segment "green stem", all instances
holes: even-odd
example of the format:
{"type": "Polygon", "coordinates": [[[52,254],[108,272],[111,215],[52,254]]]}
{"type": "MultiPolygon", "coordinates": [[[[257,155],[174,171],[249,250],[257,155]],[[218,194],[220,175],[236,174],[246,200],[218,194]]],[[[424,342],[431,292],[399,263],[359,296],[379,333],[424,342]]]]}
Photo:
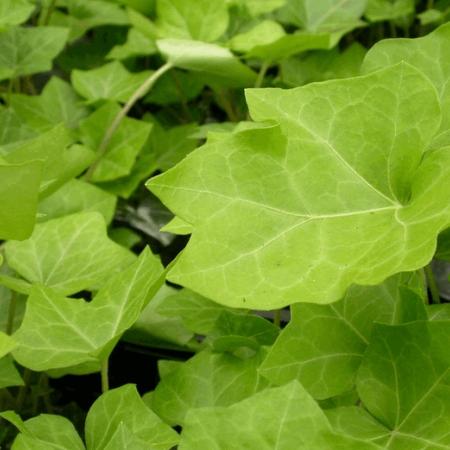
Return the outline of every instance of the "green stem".
{"type": "Polygon", "coordinates": [[[11,335],[13,331],[14,326],[15,312],[16,314],[17,299],[15,291],[11,291],[11,295],[8,312],[8,316],[6,328],[6,334],[11,335]]]}
{"type": "Polygon", "coordinates": [[[162,66],[145,80],[143,84],[133,93],[127,102],[114,118],[111,124],[105,133],[99,147],[96,158],[85,174],[84,178],[86,181],[90,181],[94,173],[100,162],[107,152],[109,142],[125,117],[138,100],[145,95],[162,75],[173,67],[169,61],[162,66]]]}
{"type": "Polygon", "coordinates": [[[108,392],[109,388],[109,378],[108,374],[109,368],[109,358],[107,358],[102,362],[101,369],[101,383],[102,393],[108,392]]]}
{"type": "Polygon", "coordinates": [[[439,304],[440,302],[440,295],[438,287],[431,267],[431,263],[424,267],[424,270],[426,277],[428,288],[431,294],[431,303],[435,304],[439,304]]]}
{"type": "Polygon", "coordinates": [[[44,26],[48,25],[49,22],[54,10],[56,6],[57,0],[52,0],[50,4],[47,8],[43,8],[40,15],[38,22],[40,26],[44,26]]]}
{"type": "Polygon", "coordinates": [[[278,309],[274,311],[273,322],[277,327],[280,327],[281,325],[281,309],[278,309]]]}
{"type": "Polygon", "coordinates": [[[271,64],[271,62],[269,61],[264,61],[261,66],[254,86],[256,88],[260,88],[262,85],[264,81],[265,76],[271,64]]]}

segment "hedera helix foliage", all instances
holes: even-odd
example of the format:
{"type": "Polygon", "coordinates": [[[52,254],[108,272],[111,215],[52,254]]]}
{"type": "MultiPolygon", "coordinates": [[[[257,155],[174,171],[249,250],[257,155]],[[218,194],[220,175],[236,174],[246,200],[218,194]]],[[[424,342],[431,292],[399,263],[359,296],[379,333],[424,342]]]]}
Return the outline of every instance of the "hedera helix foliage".
{"type": "Polygon", "coordinates": [[[2,0],[0,10],[0,446],[17,450],[229,449],[338,450],[430,450],[450,448],[450,307],[440,295],[430,260],[449,261],[450,187],[450,31],[448,2],[361,0],[2,0]],[[138,347],[145,382],[133,384],[138,374],[115,357],[138,347]],[[153,382],[147,353],[158,353],[157,380],[153,382]],[[75,375],[87,388],[68,393],[75,375]]]}

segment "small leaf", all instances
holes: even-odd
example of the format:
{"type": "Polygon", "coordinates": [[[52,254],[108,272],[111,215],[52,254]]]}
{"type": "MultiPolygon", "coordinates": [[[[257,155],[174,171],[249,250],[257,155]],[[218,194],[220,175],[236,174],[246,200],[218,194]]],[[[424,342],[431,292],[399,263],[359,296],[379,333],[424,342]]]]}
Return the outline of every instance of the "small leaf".
{"type": "Polygon", "coordinates": [[[373,22],[398,19],[414,13],[415,9],[415,4],[414,0],[369,0],[365,14],[366,18],[373,22]]]}
{"type": "Polygon", "coordinates": [[[0,358],[11,352],[11,351],[16,345],[13,339],[4,333],[0,331],[0,358]]]}
{"type": "MultiPolygon", "coordinates": [[[[135,436],[142,447],[137,447],[138,449],[167,450],[177,445],[179,438],[177,433],[173,430],[145,405],[134,386],[129,384],[107,392],[97,399],[89,411],[86,420],[85,429],[87,448],[91,450],[115,449],[111,442],[119,439],[116,434],[121,426],[126,427],[118,432],[121,434],[135,436]]],[[[131,438],[127,435],[126,441],[131,438]]],[[[133,445],[132,449],[137,449],[133,445]]]]}
{"type": "Polygon", "coordinates": [[[68,36],[68,30],[57,27],[13,27],[0,34],[0,80],[15,78],[20,76],[29,75],[50,70],[52,66],[52,61],[61,51],[64,47],[68,36]]]}
{"type": "Polygon", "coordinates": [[[158,52],[154,40],[148,38],[147,36],[137,29],[131,28],[128,33],[126,43],[113,47],[106,57],[108,59],[112,59],[123,60],[129,58],[150,55],[158,52]]]}
{"type": "Polygon", "coordinates": [[[24,383],[17,369],[14,364],[12,357],[8,355],[2,358],[0,356],[0,390],[7,387],[18,386],[23,386],[24,383]]]}
{"type": "Polygon", "coordinates": [[[0,29],[9,26],[18,25],[26,21],[36,7],[27,0],[3,0],[0,4],[0,29]]]}
{"type": "Polygon", "coordinates": [[[134,260],[134,255],[107,238],[105,222],[100,214],[92,212],[84,212],[56,219],[37,225],[31,237],[24,242],[10,241],[5,245],[5,253],[9,266],[30,282],[42,284],[53,288],[62,294],[70,294],[102,284],[111,273],[128,264],[134,260]]]}

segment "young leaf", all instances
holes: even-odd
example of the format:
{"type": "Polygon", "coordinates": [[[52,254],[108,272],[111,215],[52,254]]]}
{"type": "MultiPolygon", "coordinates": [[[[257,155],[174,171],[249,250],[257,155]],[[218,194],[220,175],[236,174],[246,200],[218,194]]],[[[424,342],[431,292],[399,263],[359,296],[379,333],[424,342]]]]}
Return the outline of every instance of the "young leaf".
{"type": "Polygon", "coordinates": [[[252,86],[256,79],[256,74],[250,69],[239,61],[229,50],[214,44],[209,44],[204,42],[176,39],[161,39],[156,42],[157,47],[166,60],[176,67],[183,69],[201,73],[204,77],[206,82],[213,83],[217,83],[223,86],[236,87],[245,87],[252,86]]]}
{"type": "Polygon", "coordinates": [[[1,358],[10,352],[16,345],[13,339],[4,333],[0,331],[0,358],[1,358]]]}
{"type": "Polygon", "coordinates": [[[414,0],[369,0],[365,14],[366,17],[372,22],[388,20],[395,20],[414,13],[415,8],[415,4],[414,0]]]}
{"type": "Polygon", "coordinates": [[[440,110],[434,89],[422,74],[408,64],[399,64],[363,77],[313,84],[292,90],[262,89],[246,91],[252,117],[258,121],[277,121],[280,125],[246,130],[206,146],[192,153],[174,168],[148,182],[148,186],[174,213],[194,227],[193,235],[187,247],[168,275],[169,279],[223,304],[247,308],[272,309],[295,302],[327,303],[340,299],[350,284],[376,284],[394,273],[420,268],[430,260],[434,252],[437,233],[449,223],[450,217],[446,207],[450,186],[447,182],[450,154],[448,149],[424,153],[440,124],[440,110]]]}
{"type": "Polygon", "coordinates": [[[210,42],[215,41],[223,35],[227,28],[229,19],[226,2],[225,0],[216,0],[212,2],[209,0],[157,0],[157,19],[156,23],[159,35],[163,38],[190,39],[201,41],[210,42]]]}
{"type": "Polygon", "coordinates": [[[403,323],[401,315],[402,308],[412,312],[417,304],[419,311],[409,320],[422,320],[427,318],[423,299],[405,290],[405,287],[412,287],[422,281],[418,275],[402,274],[390,278],[380,285],[372,287],[352,286],[342,300],[330,305],[301,304],[292,306],[292,320],[283,331],[260,368],[261,374],[275,384],[280,385],[295,379],[299,380],[314,398],[323,399],[342,394],[354,387],[357,372],[368,344],[375,322],[392,323],[403,323]]]}
{"type": "Polygon", "coordinates": [[[114,216],[116,205],[116,197],[94,185],[90,184],[78,179],[73,179],[66,184],[50,196],[39,203],[38,211],[45,221],[47,220],[82,212],[90,212],[95,211],[100,213],[104,218],[106,223],[109,224],[114,216]]]}
{"type": "Polygon", "coordinates": [[[2,358],[0,356],[0,389],[13,386],[23,386],[24,383],[17,369],[14,364],[12,357],[9,355],[2,358]]]}
{"type": "Polygon", "coordinates": [[[107,238],[104,219],[99,213],[89,212],[84,212],[56,219],[37,225],[31,237],[24,242],[12,241],[7,242],[5,246],[5,253],[9,266],[30,282],[39,283],[52,288],[63,295],[67,295],[99,285],[114,271],[129,264],[135,259],[134,255],[107,238]]]}
{"type": "MultiPolygon", "coordinates": [[[[106,153],[101,160],[92,176],[92,180],[97,182],[114,180],[121,177],[128,175],[132,169],[138,154],[148,137],[152,127],[149,123],[126,117],[122,121],[109,142],[106,153]]],[[[82,141],[89,147],[97,150],[101,144],[105,131],[110,125],[119,111],[119,106],[113,103],[107,103],[81,122],[80,127],[80,136],[82,141]]]]}
{"type": "Polygon", "coordinates": [[[180,450],[222,450],[245,447],[250,449],[269,450],[277,449],[282,450],[321,450],[327,449],[340,450],[377,450],[377,446],[333,432],[322,410],[306,392],[298,382],[294,382],[278,388],[267,389],[227,408],[203,408],[190,411],[186,419],[180,443],[180,450]]]}
{"type": "MultiPolygon", "coordinates": [[[[364,61],[362,68],[363,73],[368,73],[382,68],[388,65],[397,63],[401,61],[405,61],[420,70],[430,81],[436,89],[442,108],[442,119],[440,131],[441,136],[450,130],[450,66],[448,63],[448,43],[450,39],[450,24],[445,24],[428,35],[421,38],[411,39],[391,39],[383,40],[374,45],[368,52],[364,61]]],[[[450,138],[446,138],[444,145],[450,144],[450,138]]],[[[439,135],[434,139],[439,140],[439,135]]]]}
{"type": "Polygon", "coordinates": [[[62,122],[69,128],[76,128],[80,119],[84,118],[88,113],[87,108],[81,104],[81,99],[68,83],[57,77],[52,77],[39,96],[29,96],[21,94],[14,94],[10,96],[10,103],[15,113],[33,129],[41,132],[47,131],[62,122]]]}
{"type": "Polygon", "coordinates": [[[419,321],[408,324],[397,326],[376,325],[368,348],[358,375],[357,385],[359,394],[363,403],[369,412],[390,429],[390,435],[382,447],[390,450],[411,449],[444,449],[450,445],[450,436],[447,431],[450,418],[450,359],[448,351],[450,323],[446,321],[424,322],[419,321]]]}
{"type": "Polygon", "coordinates": [[[125,103],[138,88],[150,75],[150,71],[143,71],[136,73],[130,73],[120,62],[114,61],[98,68],[86,71],[76,70],[72,71],[71,78],[72,85],[76,91],[90,102],[95,102],[101,100],[111,100],[125,103]]]}
{"type": "Polygon", "coordinates": [[[0,204],[2,205],[0,209],[0,239],[15,239],[20,240],[28,238],[31,234],[35,224],[39,190],[42,173],[42,161],[35,160],[18,164],[6,164],[0,160],[0,204]]]}
{"type": "Polygon", "coordinates": [[[36,286],[29,297],[22,325],[15,334],[18,344],[14,356],[19,363],[38,371],[70,367],[85,363],[91,363],[91,367],[99,369],[99,363],[111,350],[111,346],[137,319],[142,309],[162,283],[162,268],[158,260],[147,248],[134,263],[117,275],[113,275],[97,294],[92,301],[88,303],[81,299],[73,299],[65,298],[52,289],[36,286]]]}
{"type": "Polygon", "coordinates": [[[168,450],[177,445],[179,438],[177,433],[166,424],[144,404],[134,385],[125,385],[119,388],[112,390],[102,395],[93,405],[87,414],[85,429],[86,441],[88,450],[120,450],[127,447],[117,447],[117,441],[121,442],[117,434],[122,435],[121,439],[127,441],[133,436],[137,438],[137,442],[141,447],[133,446],[129,449],[143,449],[168,450]],[[115,448],[111,441],[116,442],[115,448]],[[125,427],[119,431],[119,427],[125,427]]]}
{"type": "Polygon", "coordinates": [[[15,78],[20,76],[29,75],[50,70],[52,65],[52,61],[61,51],[64,47],[68,36],[68,30],[57,27],[39,27],[31,28],[13,27],[0,34],[0,80],[15,78]]]}
{"type": "Polygon", "coordinates": [[[131,28],[128,33],[126,43],[113,47],[106,57],[108,59],[113,59],[122,60],[134,57],[149,55],[157,53],[157,49],[154,40],[148,38],[147,36],[137,29],[131,28]]]}
{"type": "Polygon", "coordinates": [[[151,406],[159,416],[172,425],[176,424],[183,425],[188,411],[196,408],[210,406],[228,406],[252,395],[267,386],[267,382],[259,376],[256,370],[261,361],[263,353],[247,359],[242,359],[227,353],[217,354],[205,350],[199,353],[185,363],[168,373],[158,385],[151,397],[151,406]]]}
{"type": "Polygon", "coordinates": [[[33,11],[35,7],[27,0],[3,0],[0,4],[0,30],[5,27],[16,25],[18,25],[26,21],[33,11]]]}

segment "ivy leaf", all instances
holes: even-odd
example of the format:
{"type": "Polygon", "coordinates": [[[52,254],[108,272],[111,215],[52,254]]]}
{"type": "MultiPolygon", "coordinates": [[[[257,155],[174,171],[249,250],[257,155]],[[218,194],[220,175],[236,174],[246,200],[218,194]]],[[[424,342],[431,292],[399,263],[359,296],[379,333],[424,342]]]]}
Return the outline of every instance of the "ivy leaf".
{"type": "Polygon", "coordinates": [[[340,299],[350,284],[376,284],[394,273],[420,268],[430,260],[434,252],[437,233],[448,225],[450,218],[446,206],[450,187],[447,181],[450,156],[448,149],[424,153],[440,125],[440,110],[434,89],[422,74],[408,64],[399,64],[363,77],[313,84],[291,90],[269,89],[247,90],[247,97],[252,117],[259,122],[274,121],[280,124],[246,130],[207,145],[192,153],[174,168],[148,182],[148,186],[178,217],[193,225],[194,231],[187,247],[168,274],[170,280],[225,305],[258,309],[272,309],[296,302],[329,303],[340,299]]]}
{"type": "Polygon", "coordinates": [[[253,17],[256,17],[263,14],[271,12],[279,8],[284,5],[286,0],[265,0],[263,3],[259,0],[236,0],[236,3],[245,5],[249,12],[253,17]]]}
{"type": "Polygon", "coordinates": [[[14,354],[15,359],[23,365],[38,371],[70,367],[90,362],[98,371],[100,362],[108,355],[117,340],[138,318],[143,308],[162,283],[162,268],[159,261],[147,248],[134,263],[117,275],[113,275],[99,291],[92,301],[88,303],[81,299],[65,298],[54,290],[40,286],[34,287],[27,303],[27,307],[21,327],[15,334],[18,344],[14,354]]]}
{"type": "Polygon", "coordinates": [[[29,96],[21,94],[14,94],[10,96],[10,103],[15,113],[33,129],[42,132],[47,131],[62,122],[69,128],[76,128],[80,120],[88,114],[87,108],[81,104],[81,99],[69,84],[61,79],[54,76],[50,80],[45,86],[40,96],[29,96]]]}
{"type": "Polygon", "coordinates": [[[138,88],[150,75],[150,71],[143,71],[136,73],[128,72],[122,64],[117,61],[113,61],[98,68],[86,71],[78,70],[73,70],[71,76],[72,85],[76,91],[90,102],[95,102],[101,100],[111,100],[125,103],[138,88]]]}
{"type": "Polygon", "coordinates": [[[86,419],[85,431],[87,448],[93,450],[113,449],[111,442],[119,438],[115,434],[121,425],[127,428],[120,430],[119,434],[129,434],[136,437],[139,444],[144,445],[142,449],[149,448],[159,450],[168,450],[177,445],[179,438],[177,433],[166,424],[144,404],[137,391],[135,386],[128,384],[108,392],[99,397],[90,409],[86,419]]]}
{"type": "Polygon", "coordinates": [[[372,22],[388,20],[395,20],[414,13],[415,9],[415,4],[414,0],[369,0],[365,14],[366,17],[372,22]]]}
{"type": "Polygon", "coordinates": [[[35,224],[40,182],[41,182],[42,166],[42,161],[37,160],[18,164],[6,164],[0,160],[0,203],[2,206],[0,209],[0,239],[15,239],[20,240],[28,238],[31,234],[35,224]]]}
{"type": "Polygon", "coordinates": [[[26,21],[36,7],[27,0],[3,0],[0,4],[0,29],[9,26],[18,25],[26,21]]]}
{"type": "Polygon", "coordinates": [[[163,57],[174,66],[183,69],[201,73],[208,83],[215,83],[222,86],[237,87],[243,87],[252,86],[255,82],[256,78],[256,74],[244,64],[239,61],[229,50],[214,44],[197,41],[174,39],[159,39],[156,44],[163,57]]]}
{"type": "MultiPolygon", "coordinates": [[[[128,175],[132,169],[137,156],[148,137],[152,127],[151,124],[131,118],[124,118],[113,135],[108,145],[108,150],[99,163],[92,177],[92,181],[101,182],[113,180],[128,175]]],[[[120,110],[119,105],[112,103],[107,103],[81,122],[80,127],[80,136],[82,141],[89,147],[93,149],[98,149],[103,138],[105,130],[109,127],[115,117],[120,110]]]]}
{"type": "Polygon", "coordinates": [[[243,359],[227,353],[218,354],[205,350],[193,357],[188,361],[168,373],[157,386],[151,397],[151,406],[159,416],[172,425],[178,424],[183,426],[188,410],[209,406],[227,406],[250,396],[267,386],[267,382],[259,376],[256,370],[262,359],[263,352],[247,359],[243,359]]]}
{"type": "Polygon", "coordinates": [[[154,40],[150,39],[143,33],[137,29],[131,28],[128,33],[126,43],[113,47],[106,57],[108,59],[112,59],[123,60],[129,58],[149,55],[157,53],[157,49],[154,40]]]}
{"type": "Polygon", "coordinates": [[[298,382],[294,381],[284,386],[264,390],[240,402],[228,407],[216,408],[203,408],[190,411],[186,419],[180,443],[180,450],[201,450],[239,448],[245,443],[246,448],[265,450],[271,450],[275,448],[281,450],[322,450],[326,449],[341,450],[377,450],[378,446],[338,434],[333,432],[322,410],[306,392],[298,382]]]}
{"type": "Polygon", "coordinates": [[[116,198],[111,194],[101,189],[96,186],[78,179],[73,179],[67,183],[50,196],[41,201],[38,209],[44,220],[48,220],[73,214],[80,212],[90,212],[95,211],[100,213],[104,218],[106,223],[109,224],[114,216],[116,205],[116,198]]]}
{"type": "Polygon", "coordinates": [[[215,41],[223,35],[227,28],[229,19],[226,2],[225,0],[217,0],[213,2],[206,0],[157,0],[157,19],[156,23],[159,34],[161,38],[191,39],[200,41],[211,42],[215,41]]]}
{"type": "Polygon", "coordinates": [[[280,19],[288,23],[293,24],[310,31],[335,31],[339,29],[357,25],[360,18],[364,12],[367,4],[367,0],[341,0],[337,4],[335,0],[323,0],[319,2],[315,0],[287,0],[286,5],[279,12],[280,19]]]}
{"type": "Polygon", "coordinates": [[[343,299],[338,302],[328,305],[301,304],[292,306],[292,320],[283,331],[260,368],[261,374],[275,384],[280,385],[297,378],[314,398],[324,399],[345,393],[354,387],[357,372],[368,344],[375,322],[392,323],[426,319],[427,315],[422,298],[409,289],[419,285],[422,281],[418,275],[405,274],[394,276],[377,286],[370,287],[354,286],[349,289],[343,299]],[[405,311],[411,315],[405,317],[405,311]]]}
{"type": "Polygon", "coordinates": [[[450,145],[450,139],[448,132],[450,128],[450,66],[448,63],[448,53],[447,48],[450,37],[450,24],[445,24],[426,36],[414,39],[390,39],[379,42],[370,49],[367,54],[362,67],[364,73],[372,72],[388,65],[404,61],[415,67],[423,73],[436,88],[442,108],[442,121],[439,135],[435,138],[437,145],[450,145]],[[440,138],[446,137],[443,143],[439,143],[440,138]],[[431,59],[434,64],[429,64],[431,59]]]}
{"type": "Polygon", "coordinates": [[[39,27],[37,28],[13,27],[0,34],[0,80],[15,78],[20,76],[29,75],[50,70],[52,66],[52,61],[61,51],[64,47],[68,36],[68,30],[58,27],[39,27]]]}
{"type": "MultiPolygon", "coordinates": [[[[23,122],[23,121],[12,108],[8,108],[0,107],[0,126],[2,130],[2,133],[0,137],[0,145],[3,147],[13,146],[19,142],[29,139],[36,136],[36,132],[23,122]]],[[[2,153],[2,149],[0,146],[0,153],[2,153]]]]}
{"type": "Polygon", "coordinates": [[[134,255],[108,239],[106,235],[106,228],[104,220],[99,213],[83,212],[56,219],[37,225],[31,237],[23,242],[13,241],[8,241],[5,246],[5,254],[9,266],[30,282],[42,284],[53,288],[59,292],[66,295],[97,286],[103,282],[105,277],[134,260],[134,255]]]}
{"type": "Polygon", "coordinates": [[[23,386],[24,383],[17,369],[14,364],[12,357],[9,355],[2,358],[0,356],[0,389],[13,386],[23,386]]]}
{"type": "Polygon", "coordinates": [[[419,321],[408,324],[396,326],[376,325],[372,335],[371,341],[358,374],[357,386],[360,397],[368,411],[390,430],[390,435],[382,447],[391,450],[403,449],[446,448],[450,445],[450,436],[445,431],[450,419],[450,361],[448,350],[450,321],[437,321],[431,322],[419,321]]]}
{"type": "Polygon", "coordinates": [[[4,333],[0,331],[0,358],[1,358],[10,352],[16,345],[13,339],[4,333]]]}

